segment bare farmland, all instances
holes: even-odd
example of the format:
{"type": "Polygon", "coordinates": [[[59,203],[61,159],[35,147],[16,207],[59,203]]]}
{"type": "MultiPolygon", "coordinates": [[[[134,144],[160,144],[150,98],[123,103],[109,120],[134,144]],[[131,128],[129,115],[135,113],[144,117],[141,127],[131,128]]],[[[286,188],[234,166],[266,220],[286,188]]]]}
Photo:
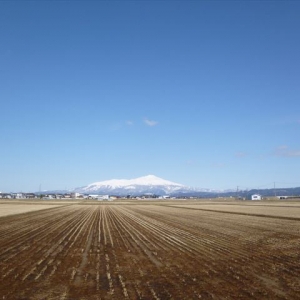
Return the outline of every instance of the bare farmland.
{"type": "Polygon", "coordinates": [[[253,203],[249,204],[238,204],[234,203],[228,204],[222,204],[218,203],[212,204],[205,204],[207,203],[199,204],[190,203],[188,204],[184,204],[174,205],[175,207],[179,207],[193,209],[197,209],[205,211],[223,212],[249,215],[274,217],[283,218],[296,219],[300,219],[300,203],[284,203],[280,205],[275,205],[274,203],[270,203],[263,205],[262,203],[254,204],[253,203]]]}
{"type": "Polygon", "coordinates": [[[51,204],[53,205],[41,204],[33,204],[31,205],[27,203],[28,204],[24,204],[16,203],[18,204],[5,203],[1,203],[0,206],[0,217],[17,214],[40,210],[51,208],[62,205],[57,205],[51,204]]]}
{"type": "Polygon", "coordinates": [[[203,210],[193,207],[179,207],[167,202],[120,204],[74,204],[0,218],[0,299],[245,299],[300,299],[300,219],[294,216],[290,220],[284,212],[281,216],[281,207],[272,206],[277,212],[270,215],[258,215],[253,206],[245,215],[243,210],[234,209],[235,205],[228,205],[229,211],[217,212],[219,203],[213,206],[215,211],[203,210]]]}

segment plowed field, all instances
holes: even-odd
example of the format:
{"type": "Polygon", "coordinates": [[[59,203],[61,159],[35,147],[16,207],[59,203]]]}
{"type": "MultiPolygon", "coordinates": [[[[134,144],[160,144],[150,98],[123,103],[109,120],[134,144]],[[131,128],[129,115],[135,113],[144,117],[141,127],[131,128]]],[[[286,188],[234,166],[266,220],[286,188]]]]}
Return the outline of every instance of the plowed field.
{"type": "MultiPolygon", "coordinates": [[[[295,214],[289,219],[284,209],[284,215],[280,215],[280,206],[276,207],[272,204],[272,216],[264,215],[253,212],[253,206],[247,213],[247,207],[230,211],[230,205],[222,212],[173,206],[165,202],[161,204],[155,203],[129,205],[113,203],[78,204],[62,206],[0,218],[0,299],[300,299],[300,221],[295,214]]],[[[218,209],[223,211],[225,203],[218,209]]],[[[218,210],[216,204],[213,210],[218,210]]]]}
{"type": "Polygon", "coordinates": [[[0,217],[5,216],[12,215],[34,211],[46,209],[51,208],[57,206],[61,206],[59,205],[47,205],[43,204],[39,205],[40,204],[34,204],[30,205],[26,204],[22,205],[23,204],[8,204],[6,203],[2,204],[1,202],[0,207],[0,217]]]}

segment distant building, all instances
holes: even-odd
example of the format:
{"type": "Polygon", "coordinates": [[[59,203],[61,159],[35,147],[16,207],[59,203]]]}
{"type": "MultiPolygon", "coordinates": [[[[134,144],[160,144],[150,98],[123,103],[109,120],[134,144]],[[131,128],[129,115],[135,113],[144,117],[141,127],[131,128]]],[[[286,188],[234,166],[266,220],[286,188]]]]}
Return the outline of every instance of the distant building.
{"type": "Polygon", "coordinates": [[[82,195],[80,193],[74,192],[75,193],[71,193],[71,198],[78,198],[82,195]]]}
{"type": "Polygon", "coordinates": [[[94,194],[89,194],[88,197],[88,199],[98,199],[98,196],[100,195],[94,194]]]}
{"type": "Polygon", "coordinates": [[[101,201],[106,200],[110,200],[110,195],[101,195],[95,194],[91,194],[86,197],[89,199],[97,200],[101,201]]]}
{"type": "Polygon", "coordinates": [[[25,198],[30,199],[31,198],[32,199],[37,198],[36,194],[34,193],[25,193],[24,196],[25,198]]]}
{"type": "Polygon", "coordinates": [[[12,195],[8,193],[2,193],[1,196],[1,198],[7,199],[11,199],[12,197],[12,195]]]}
{"type": "Polygon", "coordinates": [[[24,193],[13,193],[13,198],[18,199],[22,199],[26,197],[22,194],[24,193]]]}
{"type": "Polygon", "coordinates": [[[97,198],[97,200],[101,201],[106,200],[110,200],[110,196],[108,195],[98,195],[97,198]]]}
{"type": "Polygon", "coordinates": [[[251,200],[262,200],[262,196],[258,194],[255,194],[251,195],[251,200]]]}

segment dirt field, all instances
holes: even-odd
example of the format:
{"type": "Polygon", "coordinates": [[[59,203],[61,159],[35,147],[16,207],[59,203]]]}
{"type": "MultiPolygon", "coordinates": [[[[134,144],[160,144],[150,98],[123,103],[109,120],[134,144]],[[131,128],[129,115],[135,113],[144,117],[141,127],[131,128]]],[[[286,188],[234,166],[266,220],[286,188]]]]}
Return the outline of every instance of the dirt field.
{"type": "Polygon", "coordinates": [[[12,215],[34,211],[46,209],[56,207],[62,205],[49,204],[31,204],[33,205],[28,204],[24,204],[18,203],[14,204],[6,203],[0,203],[0,217],[11,215],[12,215]]]}
{"type": "MultiPolygon", "coordinates": [[[[261,202],[257,209],[253,206],[238,208],[232,203],[213,204],[214,210],[199,209],[200,205],[195,206],[195,202],[171,202],[165,201],[161,203],[156,202],[108,203],[76,203],[0,218],[0,299],[249,299],[300,299],[300,221],[294,213],[291,220],[286,214],[286,203],[269,204],[261,202]],[[267,209],[272,207],[272,216],[261,215],[260,207],[267,209]],[[180,207],[173,205],[185,205],[180,207]]],[[[296,202],[294,209],[300,210],[296,202]]]]}
{"type": "Polygon", "coordinates": [[[239,204],[233,203],[229,204],[221,204],[217,203],[213,204],[204,204],[206,203],[198,204],[191,203],[187,204],[176,204],[171,206],[186,208],[189,209],[197,209],[205,211],[223,212],[232,213],[243,214],[248,215],[276,217],[280,218],[280,217],[284,218],[293,219],[300,219],[300,203],[283,203],[275,205],[274,203],[270,204],[269,203],[265,204],[259,203],[257,204],[252,202],[251,204],[245,203],[247,204],[239,204]]]}

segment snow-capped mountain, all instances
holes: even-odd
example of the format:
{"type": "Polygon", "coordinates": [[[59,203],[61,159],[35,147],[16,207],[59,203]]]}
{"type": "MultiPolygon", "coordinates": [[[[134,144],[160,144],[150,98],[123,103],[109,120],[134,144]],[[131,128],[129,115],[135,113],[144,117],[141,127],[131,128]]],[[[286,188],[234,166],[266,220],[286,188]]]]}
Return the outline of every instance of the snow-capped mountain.
{"type": "Polygon", "coordinates": [[[134,179],[116,179],[99,182],[96,182],[80,188],[77,188],[73,191],[81,193],[105,194],[126,195],[128,194],[133,195],[138,195],[148,193],[158,194],[161,195],[177,193],[194,191],[195,189],[185,186],[181,184],[172,182],[152,175],[148,175],[134,179]]]}

